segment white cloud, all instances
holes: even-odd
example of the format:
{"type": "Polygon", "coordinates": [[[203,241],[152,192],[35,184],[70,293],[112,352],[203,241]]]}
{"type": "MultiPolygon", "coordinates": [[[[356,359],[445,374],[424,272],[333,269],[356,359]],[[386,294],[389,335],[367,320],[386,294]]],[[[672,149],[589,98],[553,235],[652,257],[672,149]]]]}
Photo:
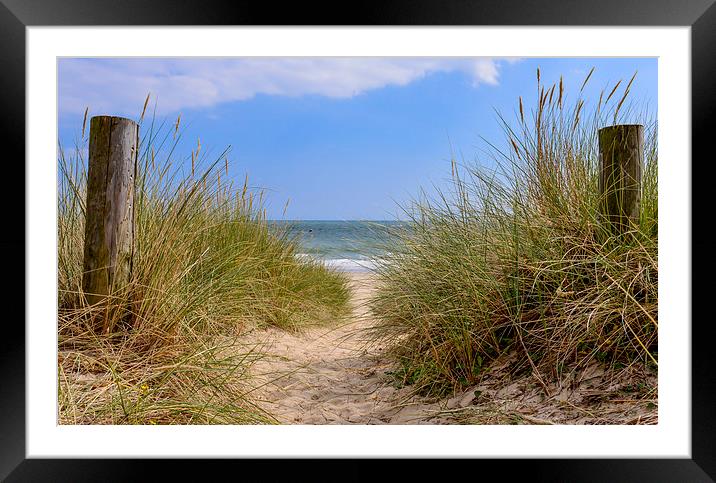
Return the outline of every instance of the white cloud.
{"type": "Polygon", "coordinates": [[[499,80],[500,60],[488,58],[274,58],[211,59],[125,58],[121,59],[61,59],[59,63],[59,108],[61,113],[82,113],[88,105],[92,112],[114,113],[135,116],[139,114],[147,93],[151,92],[159,111],[164,114],[177,112],[187,108],[204,108],[227,102],[249,99],[258,94],[293,96],[312,94],[336,98],[348,98],[370,90],[390,86],[403,86],[432,73],[460,71],[470,76],[475,86],[482,84],[497,85],[499,80]]]}

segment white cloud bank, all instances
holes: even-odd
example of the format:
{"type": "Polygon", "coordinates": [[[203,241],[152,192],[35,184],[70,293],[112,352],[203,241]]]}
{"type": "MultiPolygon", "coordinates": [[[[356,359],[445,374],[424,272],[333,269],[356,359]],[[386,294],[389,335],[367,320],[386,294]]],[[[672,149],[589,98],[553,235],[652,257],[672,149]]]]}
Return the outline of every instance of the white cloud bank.
{"type": "Polygon", "coordinates": [[[88,105],[92,112],[114,113],[132,116],[138,115],[148,92],[157,102],[157,110],[164,114],[177,112],[189,108],[207,108],[221,103],[249,99],[258,94],[293,96],[311,94],[337,98],[348,98],[370,90],[390,86],[403,86],[432,73],[460,71],[470,76],[475,86],[482,84],[498,85],[500,60],[488,58],[297,58],[188,59],[147,58],[73,59],[67,58],[59,60],[59,113],[82,113],[88,105]]]}

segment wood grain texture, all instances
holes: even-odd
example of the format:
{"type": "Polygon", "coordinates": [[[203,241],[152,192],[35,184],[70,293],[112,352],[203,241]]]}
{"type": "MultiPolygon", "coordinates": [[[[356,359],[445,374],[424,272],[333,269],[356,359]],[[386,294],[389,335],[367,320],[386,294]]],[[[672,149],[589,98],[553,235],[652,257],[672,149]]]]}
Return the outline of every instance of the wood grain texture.
{"type": "Polygon", "coordinates": [[[90,126],[88,177],[87,190],[83,277],[83,290],[90,304],[95,304],[103,300],[114,287],[126,283],[131,276],[134,247],[134,189],[139,135],[137,123],[128,119],[109,116],[96,116],[91,119],[90,126]]]}
{"type": "Polygon", "coordinates": [[[644,129],[642,125],[616,125],[603,128],[598,131],[599,145],[600,168],[599,186],[601,197],[601,211],[612,233],[621,234],[635,227],[639,220],[641,193],[641,182],[643,161],[644,129]]]}

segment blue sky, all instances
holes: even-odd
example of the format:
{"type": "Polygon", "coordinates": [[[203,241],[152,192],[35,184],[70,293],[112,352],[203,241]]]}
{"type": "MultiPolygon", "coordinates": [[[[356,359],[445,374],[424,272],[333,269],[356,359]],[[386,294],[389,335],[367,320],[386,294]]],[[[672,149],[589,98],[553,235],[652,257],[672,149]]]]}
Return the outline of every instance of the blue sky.
{"type": "Polygon", "coordinates": [[[539,65],[543,83],[549,86],[563,75],[568,106],[591,68],[596,67],[584,94],[588,98],[598,98],[599,91],[624,78],[624,84],[638,70],[629,96],[655,117],[657,97],[657,60],[625,58],[544,59],[314,58],[214,59],[60,59],[58,95],[59,142],[66,147],[73,146],[79,137],[85,108],[89,108],[89,116],[107,114],[138,118],[148,92],[158,118],[173,123],[180,113],[185,131],[178,152],[186,159],[200,138],[203,153],[217,156],[230,144],[229,174],[239,186],[247,173],[253,189],[266,189],[268,217],[282,219],[285,202],[290,199],[285,219],[393,219],[399,207],[417,195],[420,187],[445,186],[450,173],[451,152],[459,161],[489,163],[481,137],[500,144],[503,138],[496,120],[495,109],[510,119],[516,110],[518,96],[522,96],[528,111],[536,98],[536,70],[539,65]]]}

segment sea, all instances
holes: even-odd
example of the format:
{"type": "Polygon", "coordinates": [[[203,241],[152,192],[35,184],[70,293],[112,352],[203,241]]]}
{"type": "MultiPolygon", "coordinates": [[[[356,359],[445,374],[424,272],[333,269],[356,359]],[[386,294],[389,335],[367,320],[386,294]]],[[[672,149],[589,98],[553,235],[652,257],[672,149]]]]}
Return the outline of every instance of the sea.
{"type": "Polygon", "coordinates": [[[376,262],[387,254],[391,245],[391,230],[405,226],[406,222],[400,221],[331,221],[312,220],[310,221],[272,221],[273,226],[281,230],[288,230],[289,237],[295,239],[299,247],[298,256],[322,261],[327,265],[341,271],[350,272],[371,272],[376,266],[376,262]]]}

